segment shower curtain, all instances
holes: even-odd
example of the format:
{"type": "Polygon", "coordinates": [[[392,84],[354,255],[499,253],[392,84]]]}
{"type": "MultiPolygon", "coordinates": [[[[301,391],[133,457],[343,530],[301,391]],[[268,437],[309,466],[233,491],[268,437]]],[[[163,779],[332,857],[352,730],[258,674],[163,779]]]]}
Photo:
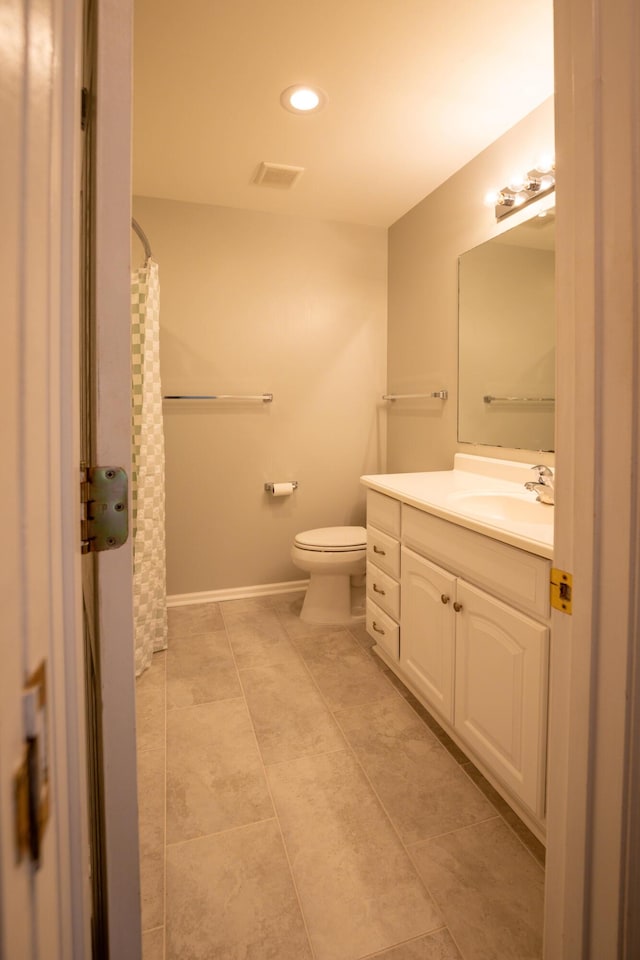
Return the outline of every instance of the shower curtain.
{"type": "Polygon", "coordinates": [[[133,584],[135,667],[137,676],[149,666],[153,653],[167,647],[166,577],[165,572],[164,452],[159,354],[159,277],[158,264],[150,258],[132,274],[131,322],[132,338],[132,479],[131,492],[133,527],[133,584]]]}

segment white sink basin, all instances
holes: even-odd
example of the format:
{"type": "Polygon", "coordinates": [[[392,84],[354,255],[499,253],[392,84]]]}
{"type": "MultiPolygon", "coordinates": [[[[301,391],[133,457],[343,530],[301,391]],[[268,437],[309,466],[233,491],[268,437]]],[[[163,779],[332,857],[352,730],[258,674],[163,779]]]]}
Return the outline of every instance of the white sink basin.
{"type": "Polygon", "coordinates": [[[361,480],[367,487],[399,500],[403,503],[516,547],[549,559],[553,558],[554,522],[554,507],[537,502],[535,493],[525,489],[525,483],[531,480],[533,465],[456,453],[453,470],[365,476],[361,480]]]}
{"type": "Polygon", "coordinates": [[[470,492],[460,491],[449,494],[447,500],[452,510],[471,514],[490,522],[510,522],[546,525],[553,524],[553,505],[543,504],[532,498],[533,494],[481,491],[470,492]]]}

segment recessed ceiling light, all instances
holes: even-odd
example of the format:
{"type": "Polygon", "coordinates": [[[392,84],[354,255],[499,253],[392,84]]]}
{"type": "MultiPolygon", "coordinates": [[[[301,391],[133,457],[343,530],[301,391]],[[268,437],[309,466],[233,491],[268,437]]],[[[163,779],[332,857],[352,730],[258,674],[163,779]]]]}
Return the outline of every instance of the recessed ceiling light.
{"type": "Polygon", "coordinates": [[[296,84],[289,87],[283,91],[280,97],[280,101],[283,107],[293,113],[306,113],[315,112],[322,108],[327,101],[327,96],[320,88],[312,87],[300,84],[296,84]]]}

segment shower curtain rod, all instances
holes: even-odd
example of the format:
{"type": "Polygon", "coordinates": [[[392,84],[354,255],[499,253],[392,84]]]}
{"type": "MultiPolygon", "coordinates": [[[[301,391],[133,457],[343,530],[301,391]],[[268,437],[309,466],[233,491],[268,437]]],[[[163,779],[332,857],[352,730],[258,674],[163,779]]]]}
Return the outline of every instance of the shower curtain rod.
{"type": "Polygon", "coordinates": [[[152,253],[148,238],[136,220],[132,217],[131,224],[132,228],[138,236],[143,245],[146,259],[152,258],[152,253]]]}

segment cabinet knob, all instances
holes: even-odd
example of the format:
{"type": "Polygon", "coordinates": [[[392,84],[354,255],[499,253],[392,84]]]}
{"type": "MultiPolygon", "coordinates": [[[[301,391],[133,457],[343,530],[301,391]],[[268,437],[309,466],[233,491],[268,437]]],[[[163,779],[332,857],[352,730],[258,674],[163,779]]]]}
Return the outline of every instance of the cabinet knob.
{"type": "Polygon", "coordinates": [[[376,622],[374,621],[373,620],[372,626],[374,630],[375,631],[381,634],[384,634],[385,632],[383,629],[378,627],[376,622]]]}
{"type": "Polygon", "coordinates": [[[373,586],[373,591],[379,594],[384,595],[385,595],[385,591],[384,590],[380,588],[374,583],[373,586]]]}
{"type": "Polygon", "coordinates": [[[458,602],[453,602],[453,607],[456,612],[460,612],[463,608],[462,604],[458,602]]]}
{"type": "Polygon", "coordinates": [[[378,547],[374,544],[373,547],[373,552],[382,556],[386,555],[384,550],[378,547]]]}
{"type": "Polygon", "coordinates": [[[443,604],[448,604],[450,600],[449,596],[445,594],[442,594],[440,599],[443,604]]]}

